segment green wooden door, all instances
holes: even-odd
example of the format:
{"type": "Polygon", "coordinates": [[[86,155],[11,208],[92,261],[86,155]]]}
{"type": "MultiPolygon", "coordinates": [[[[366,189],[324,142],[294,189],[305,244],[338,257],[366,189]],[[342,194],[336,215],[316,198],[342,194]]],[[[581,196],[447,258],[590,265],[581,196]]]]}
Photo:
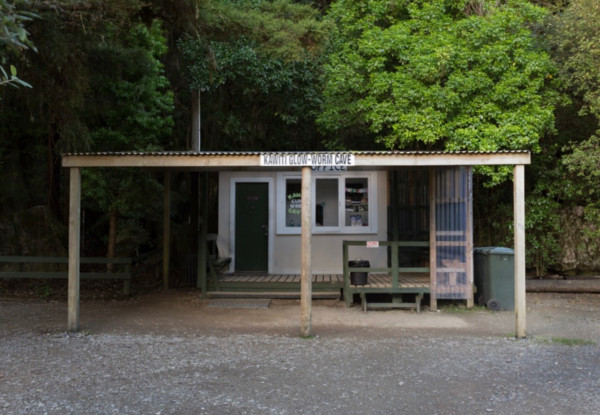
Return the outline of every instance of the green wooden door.
{"type": "Polygon", "coordinates": [[[235,271],[268,272],[268,267],[268,188],[268,183],[236,183],[235,196],[235,271]]]}

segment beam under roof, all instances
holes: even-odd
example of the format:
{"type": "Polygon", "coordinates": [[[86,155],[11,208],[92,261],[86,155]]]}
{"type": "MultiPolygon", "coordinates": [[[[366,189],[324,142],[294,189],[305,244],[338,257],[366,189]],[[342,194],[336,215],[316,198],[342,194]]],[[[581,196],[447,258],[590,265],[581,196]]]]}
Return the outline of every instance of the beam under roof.
{"type": "Polygon", "coordinates": [[[158,168],[193,169],[229,169],[233,168],[274,169],[288,169],[301,168],[304,164],[298,164],[294,166],[266,166],[261,163],[261,157],[270,155],[335,154],[352,154],[354,161],[352,167],[370,167],[374,168],[397,167],[457,166],[494,165],[523,165],[531,163],[531,154],[527,151],[471,152],[411,152],[389,151],[360,151],[356,152],[304,152],[296,153],[274,152],[204,152],[200,153],[186,152],[162,152],[144,153],[134,152],[112,153],[80,153],[63,155],[62,162],[63,167],[135,167],[158,168]]]}

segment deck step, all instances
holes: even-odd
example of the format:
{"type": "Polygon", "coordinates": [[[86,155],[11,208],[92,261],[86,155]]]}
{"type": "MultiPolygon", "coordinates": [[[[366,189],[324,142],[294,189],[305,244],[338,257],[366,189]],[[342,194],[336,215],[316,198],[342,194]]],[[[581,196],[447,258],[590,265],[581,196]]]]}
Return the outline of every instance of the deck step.
{"type": "MultiPolygon", "coordinates": [[[[208,291],[207,294],[209,298],[260,298],[283,299],[300,299],[300,291],[280,292],[237,292],[215,291],[208,291]]],[[[327,291],[325,292],[312,292],[312,299],[341,299],[340,291],[327,291]]]]}

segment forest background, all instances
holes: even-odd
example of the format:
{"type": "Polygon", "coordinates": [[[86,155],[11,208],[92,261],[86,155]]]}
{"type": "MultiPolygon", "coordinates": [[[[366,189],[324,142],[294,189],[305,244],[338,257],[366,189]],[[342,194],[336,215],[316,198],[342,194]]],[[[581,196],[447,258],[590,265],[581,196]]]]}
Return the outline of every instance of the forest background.
{"type": "MultiPolygon", "coordinates": [[[[65,232],[68,178],[59,163],[63,152],[190,150],[193,118],[200,104],[202,150],[296,151],[307,150],[473,150],[490,151],[524,149],[533,151],[532,164],[526,171],[527,264],[532,273],[593,273],[600,270],[599,120],[600,116],[600,3],[596,0],[319,0],[116,0],[112,1],[0,0],[0,255],[66,255],[65,232]]],[[[150,172],[84,171],[83,255],[128,255],[160,245],[162,177],[150,172]]],[[[475,246],[512,246],[512,188],[510,171],[500,168],[475,171],[475,246]]],[[[189,201],[194,194],[194,179],[182,173],[174,178],[174,232],[190,236],[189,201]]],[[[177,238],[181,253],[193,237],[177,238]]]]}

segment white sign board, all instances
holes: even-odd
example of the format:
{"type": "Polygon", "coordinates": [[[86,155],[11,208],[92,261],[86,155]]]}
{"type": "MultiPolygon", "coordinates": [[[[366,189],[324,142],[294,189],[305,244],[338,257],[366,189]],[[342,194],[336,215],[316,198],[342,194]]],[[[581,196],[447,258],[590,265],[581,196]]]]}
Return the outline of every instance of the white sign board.
{"type": "Polygon", "coordinates": [[[285,167],[301,167],[305,166],[316,167],[330,166],[339,167],[351,166],[355,165],[354,155],[350,153],[264,153],[260,155],[260,166],[285,167]]]}

